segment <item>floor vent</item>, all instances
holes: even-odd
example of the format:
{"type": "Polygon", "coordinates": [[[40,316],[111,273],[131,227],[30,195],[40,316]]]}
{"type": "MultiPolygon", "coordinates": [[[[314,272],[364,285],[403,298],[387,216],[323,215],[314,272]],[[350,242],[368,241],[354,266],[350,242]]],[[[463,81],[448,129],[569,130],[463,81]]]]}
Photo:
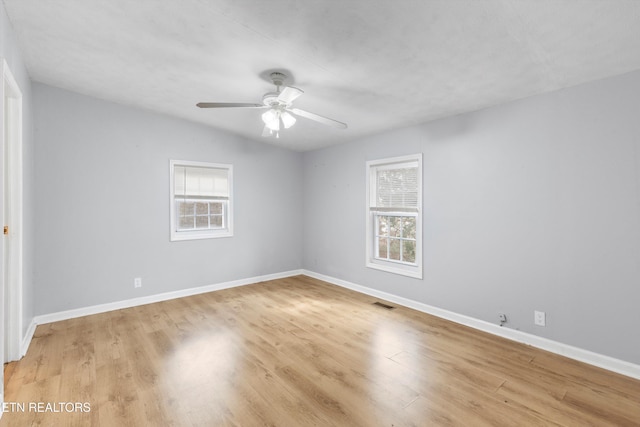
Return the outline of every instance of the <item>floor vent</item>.
{"type": "Polygon", "coordinates": [[[396,308],[393,306],[389,305],[379,302],[374,302],[373,305],[377,306],[390,310],[396,308]]]}

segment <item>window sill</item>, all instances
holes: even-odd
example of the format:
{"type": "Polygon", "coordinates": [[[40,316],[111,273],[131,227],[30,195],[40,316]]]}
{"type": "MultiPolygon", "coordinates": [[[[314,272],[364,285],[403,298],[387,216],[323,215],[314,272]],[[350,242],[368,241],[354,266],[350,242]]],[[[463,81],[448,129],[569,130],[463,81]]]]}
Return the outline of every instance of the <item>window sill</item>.
{"type": "Polygon", "coordinates": [[[389,263],[381,263],[369,261],[365,264],[369,268],[375,269],[391,273],[419,279],[423,278],[422,270],[420,266],[404,266],[400,265],[396,266],[389,263]]]}
{"type": "Polygon", "coordinates": [[[234,232],[226,230],[222,231],[213,233],[209,232],[173,232],[170,237],[170,241],[186,241],[191,240],[212,239],[219,238],[232,237],[234,232]]]}

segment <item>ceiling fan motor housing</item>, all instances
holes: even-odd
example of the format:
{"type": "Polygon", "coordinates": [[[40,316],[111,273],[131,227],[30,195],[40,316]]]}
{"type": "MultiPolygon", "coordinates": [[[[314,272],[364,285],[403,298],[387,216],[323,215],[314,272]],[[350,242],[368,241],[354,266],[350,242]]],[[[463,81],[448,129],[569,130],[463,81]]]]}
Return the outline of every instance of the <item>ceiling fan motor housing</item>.
{"type": "Polygon", "coordinates": [[[279,92],[269,92],[264,95],[262,101],[265,106],[275,108],[279,107],[283,108],[287,108],[291,105],[283,102],[279,98],[278,100],[279,94],[280,96],[279,92]]]}

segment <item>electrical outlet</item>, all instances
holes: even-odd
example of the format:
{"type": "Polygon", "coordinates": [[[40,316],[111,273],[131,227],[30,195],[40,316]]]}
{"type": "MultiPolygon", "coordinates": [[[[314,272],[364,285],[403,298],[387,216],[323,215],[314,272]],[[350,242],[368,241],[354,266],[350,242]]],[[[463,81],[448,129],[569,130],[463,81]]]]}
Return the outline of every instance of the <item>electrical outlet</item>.
{"type": "Polygon", "coordinates": [[[535,325],[542,326],[546,326],[546,316],[545,312],[539,311],[534,311],[534,321],[535,325]]]}
{"type": "Polygon", "coordinates": [[[142,279],[140,278],[134,278],[134,288],[140,288],[142,285],[142,279]]]}

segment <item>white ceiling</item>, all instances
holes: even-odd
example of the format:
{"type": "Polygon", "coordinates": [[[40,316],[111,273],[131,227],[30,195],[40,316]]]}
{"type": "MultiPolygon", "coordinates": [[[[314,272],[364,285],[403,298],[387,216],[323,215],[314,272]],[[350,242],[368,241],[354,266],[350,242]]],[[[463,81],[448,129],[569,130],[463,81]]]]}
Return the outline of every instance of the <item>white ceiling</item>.
{"type": "Polygon", "coordinates": [[[3,0],[33,80],[100,98],[160,112],[213,126],[254,139],[302,151],[356,139],[362,136],[469,111],[618,74],[640,69],[640,1],[626,0],[177,0],[3,0]],[[283,70],[293,76],[287,83],[305,90],[294,106],[348,123],[348,130],[331,129],[302,118],[278,140],[261,138],[260,110],[244,109],[207,110],[194,107],[198,101],[259,103],[263,94],[274,89],[266,77],[271,70],[283,70]]]}

